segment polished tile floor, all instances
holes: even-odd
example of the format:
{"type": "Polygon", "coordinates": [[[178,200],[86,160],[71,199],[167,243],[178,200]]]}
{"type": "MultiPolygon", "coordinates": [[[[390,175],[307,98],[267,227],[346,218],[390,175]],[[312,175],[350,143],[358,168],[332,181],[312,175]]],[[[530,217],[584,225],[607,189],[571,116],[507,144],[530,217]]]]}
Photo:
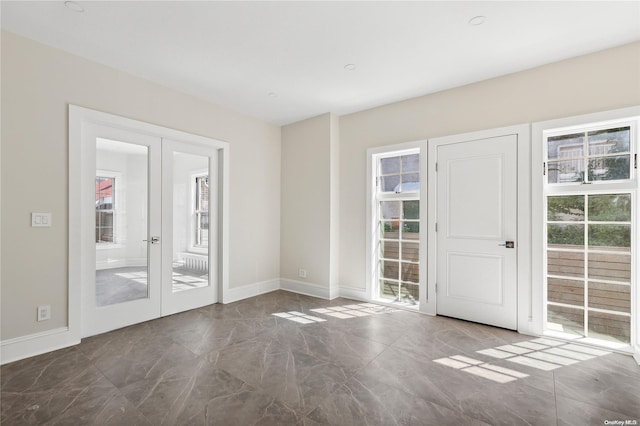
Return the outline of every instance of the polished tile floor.
{"type": "Polygon", "coordinates": [[[473,425],[478,424],[603,425],[606,420],[640,420],[640,367],[629,357],[614,353],[596,352],[544,339],[537,339],[501,329],[440,317],[431,317],[411,312],[380,309],[347,299],[325,300],[279,291],[227,305],[213,305],[85,339],[80,345],[3,366],[1,372],[1,424],[146,425],[176,424],[193,425],[473,425]]]}

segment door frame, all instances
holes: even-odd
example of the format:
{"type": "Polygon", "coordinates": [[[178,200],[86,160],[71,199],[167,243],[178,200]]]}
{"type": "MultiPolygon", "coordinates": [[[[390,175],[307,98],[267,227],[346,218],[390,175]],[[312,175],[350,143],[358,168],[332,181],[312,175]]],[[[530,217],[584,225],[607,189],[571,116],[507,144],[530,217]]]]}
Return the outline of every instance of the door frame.
{"type": "Polygon", "coordinates": [[[83,177],[92,165],[84,164],[82,160],[84,151],[83,136],[87,124],[93,124],[116,128],[144,135],[180,141],[196,145],[216,148],[218,152],[218,242],[217,251],[218,277],[218,301],[222,300],[229,287],[229,154],[230,146],[227,142],[193,134],[69,104],[68,108],[69,118],[69,192],[68,231],[69,235],[68,292],[68,330],[72,339],[80,340],[82,336],[82,282],[86,281],[89,274],[94,274],[96,264],[91,262],[94,256],[87,256],[85,251],[87,242],[94,234],[91,217],[95,214],[93,209],[88,209],[83,202],[82,187],[83,177]]]}
{"type": "Polygon", "coordinates": [[[428,297],[425,304],[423,312],[436,315],[437,311],[437,302],[436,297],[430,297],[436,294],[437,264],[437,257],[438,251],[436,230],[437,216],[437,174],[436,170],[437,156],[437,150],[439,146],[509,135],[515,135],[517,139],[517,237],[518,244],[517,261],[517,332],[531,334],[533,330],[531,325],[533,312],[532,297],[531,274],[531,167],[530,157],[531,153],[530,124],[517,125],[435,138],[428,140],[427,195],[428,212],[427,217],[427,287],[428,297]]]}

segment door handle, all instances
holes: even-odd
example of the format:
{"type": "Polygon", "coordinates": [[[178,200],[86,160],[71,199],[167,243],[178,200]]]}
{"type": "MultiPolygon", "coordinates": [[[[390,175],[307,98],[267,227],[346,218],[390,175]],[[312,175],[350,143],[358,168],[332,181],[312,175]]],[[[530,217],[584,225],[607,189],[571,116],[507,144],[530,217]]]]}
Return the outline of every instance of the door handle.
{"type": "Polygon", "coordinates": [[[158,244],[160,242],[160,238],[156,236],[152,236],[150,240],[142,240],[145,242],[150,242],[152,244],[158,244]]]}
{"type": "Polygon", "coordinates": [[[501,246],[507,248],[515,248],[515,244],[514,241],[504,241],[506,242],[502,244],[498,244],[498,246],[501,246]]]}

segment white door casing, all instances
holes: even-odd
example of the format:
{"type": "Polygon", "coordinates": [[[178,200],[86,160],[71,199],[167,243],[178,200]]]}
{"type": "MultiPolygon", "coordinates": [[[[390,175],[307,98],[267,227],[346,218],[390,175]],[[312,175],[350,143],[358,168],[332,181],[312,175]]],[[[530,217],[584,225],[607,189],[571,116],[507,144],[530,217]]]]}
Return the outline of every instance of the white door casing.
{"type": "Polygon", "coordinates": [[[436,260],[437,314],[513,329],[517,328],[518,285],[517,260],[517,190],[518,136],[513,134],[441,145],[437,147],[437,208],[436,260]],[[514,248],[508,248],[508,241],[514,241],[514,248]]]}

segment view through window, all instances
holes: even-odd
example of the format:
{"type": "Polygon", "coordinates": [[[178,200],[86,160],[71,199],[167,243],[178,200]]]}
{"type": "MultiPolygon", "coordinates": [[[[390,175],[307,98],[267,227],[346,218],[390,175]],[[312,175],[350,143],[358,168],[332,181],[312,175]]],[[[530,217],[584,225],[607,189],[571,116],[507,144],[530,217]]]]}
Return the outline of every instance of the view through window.
{"type": "Polygon", "coordinates": [[[628,125],[551,135],[546,137],[547,157],[546,208],[546,260],[547,272],[546,329],[580,337],[587,337],[619,343],[630,343],[631,330],[632,258],[632,245],[634,205],[634,191],[629,190],[628,183],[633,180],[632,141],[632,127],[628,125]]]}

